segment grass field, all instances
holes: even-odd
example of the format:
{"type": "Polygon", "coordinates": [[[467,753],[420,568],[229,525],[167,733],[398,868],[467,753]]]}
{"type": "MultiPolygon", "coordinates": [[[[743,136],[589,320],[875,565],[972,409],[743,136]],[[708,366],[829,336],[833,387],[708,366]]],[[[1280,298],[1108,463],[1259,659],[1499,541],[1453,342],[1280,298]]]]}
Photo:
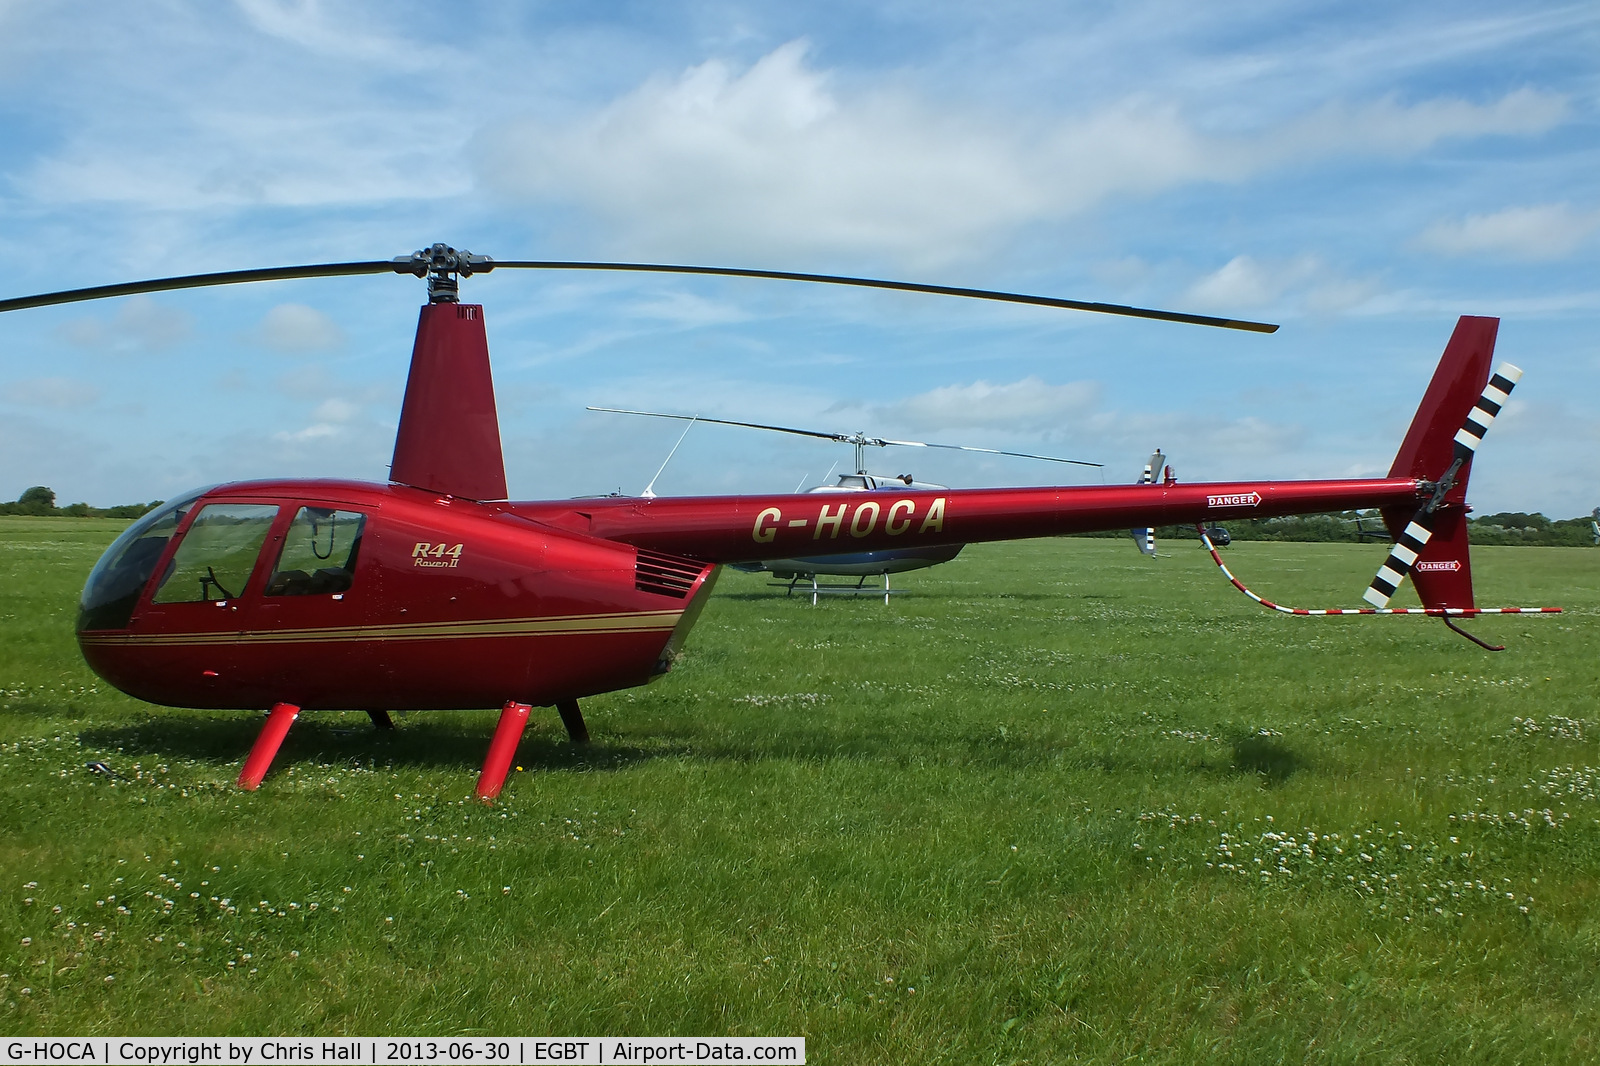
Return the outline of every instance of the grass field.
{"type": "MultiPolygon", "coordinates": [[[[1470,628],[1510,647],[1491,656],[1426,618],[1296,619],[1265,613],[1231,590],[1192,543],[1152,562],[1124,542],[1070,539],[970,548],[954,563],[904,578],[896,601],[786,599],[753,576],[727,572],[675,672],[651,687],[585,701],[595,745],[575,753],[552,710],[537,713],[501,802],[486,808],[469,797],[495,719],[492,712],[399,715],[396,734],[375,734],[363,715],[306,715],[258,794],[231,787],[260,716],[158,709],[111,692],[82,665],[71,632],[77,589],[117,521],[0,518],[0,1033],[805,1035],[812,1062],[1591,1062],[1600,1057],[1600,714],[1600,549],[1488,548],[1474,552],[1480,603],[1568,606],[1562,617],[1479,619],[1470,628]]],[[[1377,545],[1247,543],[1229,550],[1230,565],[1264,594],[1298,606],[1354,605],[1385,551],[1377,545]]]]}

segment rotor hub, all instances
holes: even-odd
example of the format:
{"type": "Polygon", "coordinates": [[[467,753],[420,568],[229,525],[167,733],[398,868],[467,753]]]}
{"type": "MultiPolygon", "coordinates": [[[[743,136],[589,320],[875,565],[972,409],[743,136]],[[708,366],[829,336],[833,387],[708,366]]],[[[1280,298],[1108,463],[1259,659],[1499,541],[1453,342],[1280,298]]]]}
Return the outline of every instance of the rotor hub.
{"type": "Polygon", "coordinates": [[[453,303],[459,300],[459,278],[487,272],[495,268],[492,258],[471,253],[465,250],[459,251],[441,242],[393,260],[395,273],[410,273],[427,279],[429,303],[453,303]]]}

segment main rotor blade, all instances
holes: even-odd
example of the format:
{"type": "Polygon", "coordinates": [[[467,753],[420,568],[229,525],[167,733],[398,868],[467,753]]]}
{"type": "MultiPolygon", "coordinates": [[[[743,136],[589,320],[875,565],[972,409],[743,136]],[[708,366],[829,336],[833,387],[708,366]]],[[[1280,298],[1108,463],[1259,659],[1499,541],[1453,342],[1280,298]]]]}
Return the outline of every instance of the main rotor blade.
{"type": "Polygon", "coordinates": [[[277,280],[389,273],[425,275],[432,271],[467,274],[488,272],[498,268],[663,273],[772,279],[934,294],[1058,308],[1265,333],[1275,332],[1279,327],[1274,324],[1128,306],[981,289],[822,274],[726,267],[582,261],[498,261],[462,252],[459,263],[454,250],[438,244],[432,250],[441,254],[430,261],[425,250],[412,256],[388,260],[283,267],[208,273],[83,288],[0,300],[0,312],[105,298],[178,289],[277,280]]]}
{"type": "MultiPolygon", "coordinates": [[[[846,443],[854,443],[856,439],[848,435],[739,421],[719,419],[701,416],[643,411],[594,406],[585,408],[591,411],[673,419],[696,422],[720,424],[748,428],[754,428],[800,435],[846,443]]],[[[874,444],[879,442],[869,439],[862,443],[874,444]]]]}
{"type": "Polygon", "coordinates": [[[1105,464],[1058,457],[977,447],[869,437],[862,434],[841,434],[689,415],[590,406],[585,409],[593,411],[675,419],[693,422],[713,423],[748,428],[755,428],[825,439],[843,443],[876,447],[899,446],[934,448],[1003,455],[1100,468],[1105,464]]]}
{"type": "Polygon", "coordinates": [[[120,296],[189,288],[277,280],[388,273],[412,273],[408,265],[402,269],[395,261],[385,260],[218,272],[100,286],[0,300],[0,312],[120,296]]]}
{"type": "Polygon", "coordinates": [[[495,269],[594,270],[628,272],[668,273],[773,279],[925,293],[1059,308],[1272,334],[1280,327],[1274,324],[1106,303],[1081,301],[991,290],[833,275],[751,269],[678,265],[567,261],[497,261],[492,262],[495,269]]]}

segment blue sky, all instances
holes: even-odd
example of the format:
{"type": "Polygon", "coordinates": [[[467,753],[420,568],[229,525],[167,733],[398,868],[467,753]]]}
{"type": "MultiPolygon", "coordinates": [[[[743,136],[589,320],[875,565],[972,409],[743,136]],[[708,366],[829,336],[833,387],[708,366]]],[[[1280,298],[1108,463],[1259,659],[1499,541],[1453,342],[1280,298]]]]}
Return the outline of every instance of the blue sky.
{"type": "MultiPolygon", "coordinates": [[[[946,299],[748,281],[502,273],[468,280],[463,297],[486,306],[512,493],[520,499],[643,488],[674,444],[674,424],[584,412],[585,404],[637,407],[1063,455],[1106,463],[1105,480],[1124,483],[1160,445],[1184,480],[1384,474],[1458,314],[1501,316],[1500,354],[1527,374],[1479,455],[1471,498],[1478,510],[1586,514],[1600,496],[1600,9],[1591,4],[1411,4],[663,3],[40,3],[0,0],[0,238],[9,295],[203,271],[393,257],[438,240],[504,259],[639,259],[875,275],[1251,317],[1284,323],[1273,337],[946,299]]],[[[385,276],[190,291],[0,315],[0,499],[38,483],[98,505],[169,496],[193,484],[282,474],[385,478],[422,284],[385,276]]],[[[851,460],[842,447],[708,426],[695,427],[655,488],[669,494],[794,489],[851,460]]],[[[1102,475],[1047,464],[905,450],[871,457],[872,469],[958,485],[1099,481],[1102,475]]]]}

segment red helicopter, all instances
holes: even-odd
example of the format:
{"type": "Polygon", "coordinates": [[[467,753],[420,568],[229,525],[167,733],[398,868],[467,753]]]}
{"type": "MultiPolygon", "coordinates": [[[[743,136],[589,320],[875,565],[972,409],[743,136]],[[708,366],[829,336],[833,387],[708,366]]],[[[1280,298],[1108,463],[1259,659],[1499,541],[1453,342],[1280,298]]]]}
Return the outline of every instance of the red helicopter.
{"type": "Polygon", "coordinates": [[[269,280],[394,272],[427,280],[388,484],[316,479],[229,483],[188,493],[137,520],[107,549],[86,580],[76,627],[89,666],[124,693],[153,703],[194,708],[271,709],[237,781],[246,790],[258,787],[294,718],[303,710],[362,709],[383,729],[392,710],[503,708],[476,790],[485,801],[499,794],[532,707],[555,705],[574,743],[589,740],[578,699],[645,683],[666,672],[708,599],[720,564],[1377,507],[1396,542],[1360,613],[1424,613],[1445,618],[1520,609],[1475,607],[1468,554],[1465,494],[1473,451],[1521,372],[1508,366],[1489,376],[1498,319],[1461,317],[1387,478],[1298,481],[990,489],[927,489],[904,485],[863,493],[508,501],[482,306],[459,302],[459,278],[496,269],[618,270],[795,280],[950,295],[1264,332],[1274,325],[1157,310],[954,287],[788,272],[649,264],[493,260],[438,244],[409,256],[387,260],[214,273],[74,290],[0,301],[0,311],[180,288],[269,280]],[[1409,573],[1425,607],[1387,609],[1388,596],[1409,573]]]}

